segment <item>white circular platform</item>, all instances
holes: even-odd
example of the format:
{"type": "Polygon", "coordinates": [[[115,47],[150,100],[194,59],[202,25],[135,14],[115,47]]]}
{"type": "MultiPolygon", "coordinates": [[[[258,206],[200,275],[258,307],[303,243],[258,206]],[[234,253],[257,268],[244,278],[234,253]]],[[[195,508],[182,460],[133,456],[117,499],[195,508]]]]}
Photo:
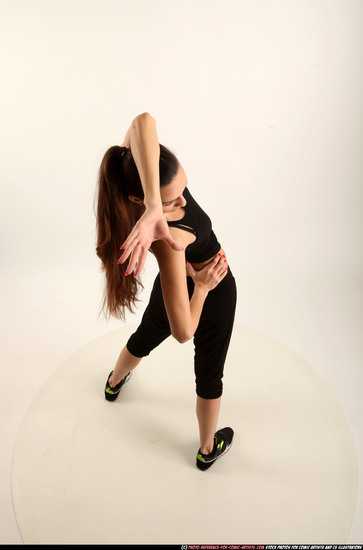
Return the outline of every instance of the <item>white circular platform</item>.
{"type": "Polygon", "coordinates": [[[141,363],[115,403],[104,400],[105,381],[134,326],[127,326],[102,336],[81,349],[60,366],[39,391],[21,425],[14,452],[12,475],[13,502],[21,535],[25,544],[89,544],[336,544],[346,542],[355,511],[358,478],[355,448],[351,433],[339,405],[327,386],[309,365],[283,345],[251,329],[236,325],[225,370],[223,402],[218,428],[230,425],[235,431],[234,443],[229,453],[206,472],[199,471],[194,464],[199,442],[196,416],[192,342],[182,345],[170,338],[141,363]]]}

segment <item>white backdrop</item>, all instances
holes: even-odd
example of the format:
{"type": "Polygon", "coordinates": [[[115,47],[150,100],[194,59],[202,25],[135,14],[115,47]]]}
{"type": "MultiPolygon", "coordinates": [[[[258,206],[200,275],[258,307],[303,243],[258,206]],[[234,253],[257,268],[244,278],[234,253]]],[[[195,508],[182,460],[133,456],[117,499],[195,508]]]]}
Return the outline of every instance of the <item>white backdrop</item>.
{"type": "MultiPolygon", "coordinates": [[[[1,119],[2,343],[2,430],[8,446],[1,465],[7,489],[2,499],[5,542],[13,542],[18,537],[10,506],[8,476],[14,439],[23,414],[42,383],[69,354],[97,336],[120,326],[120,322],[97,319],[103,283],[95,250],[95,223],[93,204],[98,168],[106,148],[121,141],[134,116],[148,110],[157,120],[159,140],[176,152],[187,174],[191,192],[213,219],[215,231],[227,252],[239,289],[237,321],[274,337],[301,355],[324,378],[343,408],[355,437],[361,469],[363,462],[359,398],[362,388],[361,360],[363,235],[362,210],[363,3],[359,0],[171,0],[1,0],[0,5],[1,119]],[[18,382],[17,402],[8,388],[18,382]]],[[[150,258],[145,268],[145,288],[138,314],[128,317],[127,323],[139,319],[157,267],[150,258]]],[[[351,542],[362,542],[362,504],[360,499],[351,542]]]]}

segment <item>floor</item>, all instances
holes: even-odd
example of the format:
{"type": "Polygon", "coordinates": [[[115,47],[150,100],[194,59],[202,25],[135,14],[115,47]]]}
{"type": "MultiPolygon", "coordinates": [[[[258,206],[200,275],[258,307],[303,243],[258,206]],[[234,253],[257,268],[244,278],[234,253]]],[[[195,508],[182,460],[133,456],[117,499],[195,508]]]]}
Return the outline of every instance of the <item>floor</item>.
{"type": "Polygon", "coordinates": [[[81,269],[68,269],[61,273],[50,270],[40,279],[36,273],[5,275],[8,292],[2,297],[7,317],[3,329],[3,365],[1,391],[3,447],[1,473],[4,490],[1,496],[1,543],[85,543],[99,540],[110,543],[185,543],[186,524],[189,543],[227,543],[239,540],[245,543],[341,543],[362,543],[362,503],[359,473],[362,469],[361,404],[361,363],[359,329],[359,297],[351,286],[338,295],[329,284],[309,286],[304,278],[305,294],[299,293],[299,281],[294,280],[294,289],[283,283],[264,292],[263,275],[244,273],[246,288],[254,288],[256,296],[248,296],[240,283],[239,304],[244,304],[243,316],[239,312],[229,358],[229,374],[225,379],[225,393],[220,422],[235,428],[235,440],[229,453],[208,472],[201,473],[194,464],[198,441],[194,405],[191,346],[169,341],[141,366],[124,389],[123,399],[114,403],[105,402],[102,390],[105,376],[139,313],[125,325],[95,319],[95,304],[99,305],[100,279],[86,283],[81,269]],[[117,529],[106,536],[104,528],[111,518],[116,521],[127,519],[122,537],[117,529]],[[200,516],[193,522],[195,503],[206,506],[205,522],[200,516]],[[168,520],[162,526],[152,519],[162,512],[168,520]],[[176,356],[172,371],[167,357],[176,356]],[[15,297],[23,308],[12,308],[15,297]],[[280,316],[276,316],[276,300],[280,302],[280,316]],[[240,320],[249,315],[250,327],[240,320]],[[286,314],[290,314],[290,324],[284,324],[286,314]],[[67,297],[77,295],[76,304],[67,297]]]}
{"type": "Polygon", "coordinates": [[[352,435],[339,405],[327,386],[308,364],[285,347],[253,330],[236,324],[227,364],[224,396],[219,428],[231,424],[235,433],[230,451],[207,472],[201,472],[194,465],[199,442],[194,407],[193,344],[181,346],[171,338],[138,367],[115,403],[105,402],[102,390],[106,375],[102,360],[111,362],[117,358],[120,344],[132,333],[132,327],[119,329],[93,341],[70,357],[50,378],[37,394],[21,426],[14,452],[12,475],[14,508],[23,541],[27,544],[178,544],[182,541],[191,544],[232,544],[241,539],[249,544],[276,541],[284,543],[345,543],[355,512],[358,483],[356,452],[352,435]]]}

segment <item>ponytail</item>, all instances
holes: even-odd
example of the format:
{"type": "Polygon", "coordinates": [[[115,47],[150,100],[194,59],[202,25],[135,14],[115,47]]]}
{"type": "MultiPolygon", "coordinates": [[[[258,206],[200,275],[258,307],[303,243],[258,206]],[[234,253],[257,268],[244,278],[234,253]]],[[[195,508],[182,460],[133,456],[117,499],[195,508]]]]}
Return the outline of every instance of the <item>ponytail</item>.
{"type": "MultiPolygon", "coordinates": [[[[125,276],[126,264],[118,264],[117,260],[121,255],[120,246],[126,239],[143,212],[142,208],[129,200],[130,194],[141,199],[144,198],[143,190],[138,171],[130,150],[124,147],[112,146],[106,152],[102,160],[99,172],[97,195],[96,224],[97,241],[96,252],[102,263],[101,270],[105,273],[106,281],[101,312],[103,311],[106,318],[113,316],[124,321],[126,309],[133,312],[136,304],[138,291],[143,288],[142,282],[132,276],[125,276]]],[[[168,185],[176,175],[179,164],[177,158],[164,146],[160,144],[160,186],[168,185]]]]}
{"type": "Polygon", "coordinates": [[[125,308],[133,312],[137,297],[138,290],[143,284],[131,276],[125,276],[126,264],[118,264],[117,260],[121,255],[120,246],[126,239],[137,221],[137,217],[135,207],[128,198],[128,192],[125,180],[123,167],[126,155],[132,155],[125,147],[113,146],[107,150],[102,161],[99,172],[98,187],[97,220],[97,241],[96,252],[102,263],[101,270],[105,272],[106,281],[101,312],[105,313],[106,318],[113,316],[119,319],[125,320],[125,308]]]}

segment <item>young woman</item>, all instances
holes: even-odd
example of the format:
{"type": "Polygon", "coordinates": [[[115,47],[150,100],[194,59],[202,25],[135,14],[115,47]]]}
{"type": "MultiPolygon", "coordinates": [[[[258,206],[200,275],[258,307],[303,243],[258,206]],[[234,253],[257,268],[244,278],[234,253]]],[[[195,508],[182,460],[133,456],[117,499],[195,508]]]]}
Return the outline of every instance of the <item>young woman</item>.
{"type": "Polygon", "coordinates": [[[126,309],[133,310],[141,284],[138,278],[149,250],[156,256],[160,271],[155,280],[149,303],[138,328],[123,348],[113,370],[108,377],[105,388],[106,400],[116,399],[123,384],[129,380],[132,370],[155,348],[171,334],[181,344],[194,338],[195,354],[194,363],[197,399],[196,410],[199,426],[200,446],[195,463],[202,470],[206,470],[231,447],[234,431],[227,427],[216,432],[221,400],[223,370],[233,327],[236,303],[236,285],[225,255],[213,231],[210,219],[193,198],[187,187],[187,177],[177,158],[159,142],[154,118],[149,113],[143,113],[134,119],[121,147],[113,145],[105,154],[100,167],[97,202],[97,254],[101,258],[106,277],[106,286],[103,306],[107,314],[124,319],[126,309]]]}

